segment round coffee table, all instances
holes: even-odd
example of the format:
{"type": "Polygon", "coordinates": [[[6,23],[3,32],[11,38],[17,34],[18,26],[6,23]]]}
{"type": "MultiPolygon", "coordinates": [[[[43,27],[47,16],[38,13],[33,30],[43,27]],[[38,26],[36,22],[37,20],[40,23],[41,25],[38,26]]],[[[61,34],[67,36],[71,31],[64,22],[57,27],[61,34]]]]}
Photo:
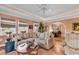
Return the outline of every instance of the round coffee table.
{"type": "Polygon", "coordinates": [[[19,44],[16,49],[17,53],[20,54],[27,54],[27,52],[28,44],[24,43],[20,44],[19,44]]]}

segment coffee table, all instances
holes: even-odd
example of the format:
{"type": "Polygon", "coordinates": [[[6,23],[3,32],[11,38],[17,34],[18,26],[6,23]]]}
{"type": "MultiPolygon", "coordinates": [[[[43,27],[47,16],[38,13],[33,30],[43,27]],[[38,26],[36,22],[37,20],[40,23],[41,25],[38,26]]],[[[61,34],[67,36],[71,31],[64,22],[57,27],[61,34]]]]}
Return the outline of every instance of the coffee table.
{"type": "Polygon", "coordinates": [[[27,52],[28,44],[24,43],[23,43],[19,45],[18,45],[16,49],[17,53],[20,54],[26,54],[27,52]]]}

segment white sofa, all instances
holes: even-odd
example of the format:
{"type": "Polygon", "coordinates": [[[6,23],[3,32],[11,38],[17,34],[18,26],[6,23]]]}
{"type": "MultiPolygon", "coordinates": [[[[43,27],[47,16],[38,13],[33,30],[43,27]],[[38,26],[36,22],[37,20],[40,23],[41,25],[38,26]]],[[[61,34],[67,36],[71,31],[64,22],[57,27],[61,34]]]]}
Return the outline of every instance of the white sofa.
{"type": "MultiPolygon", "coordinates": [[[[48,32],[43,32],[45,33],[37,33],[37,38],[35,33],[35,35],[31,35],[34,37],[26,39],[25,41],[29,41],[28,40],[32,41],[34,38],[38,44],[42,47],[46,49],[51,49],[49,48],[53,47],[53,37],[55,36],[51,35],[52,34],[48,32]],[[50,34],[51,36],[51,37],[50,39],[50,34]]],[[[16,42],[15,46],[16,45],[20,43],[16,41],[16,42]]],[[[20,41],[23,42],[23,41],[24,40],[20,41]]]]}
{"type": "Polygon", "coordinates": [[[46,49],[51,49],[49,48],[53,47],[53,36],[54,38],[53,34],[50,39],[50,35],[51,35],[49,32],[45,32],[43,33],[39,33],[38,39],[39,38],[37,41],[40,46],[46,49]]]}

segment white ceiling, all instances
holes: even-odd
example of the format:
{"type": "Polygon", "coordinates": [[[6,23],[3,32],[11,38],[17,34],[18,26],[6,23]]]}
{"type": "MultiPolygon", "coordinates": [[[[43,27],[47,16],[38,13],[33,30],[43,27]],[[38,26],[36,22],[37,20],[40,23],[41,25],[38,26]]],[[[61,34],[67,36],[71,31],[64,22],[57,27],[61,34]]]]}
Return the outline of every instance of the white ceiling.
{"type": "Polygon", "coordinates": [[[73,4],[48,4],[47,7],[48,9],[46,13],[45,14],[44,16],[43,12],[40,7],[42,5],[38,4],[8,4],[10,5],[6,4],[8,5],[0,5],[0,12],[3,13],[9,14],[15,16],[20,17],[31,20],[40,22],[41,21],[50,21],[48,20],[53,21],[58,21],[70,18],[74,18],[79,16],[79,5],[75,4],[77,5],[73,4]]]}

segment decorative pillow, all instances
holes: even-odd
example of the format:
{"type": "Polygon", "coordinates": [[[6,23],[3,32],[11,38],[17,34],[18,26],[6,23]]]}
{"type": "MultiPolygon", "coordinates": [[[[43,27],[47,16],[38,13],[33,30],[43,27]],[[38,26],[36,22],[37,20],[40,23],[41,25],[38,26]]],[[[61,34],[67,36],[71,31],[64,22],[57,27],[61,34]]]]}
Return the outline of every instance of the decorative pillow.
{"type": "Polygon", "coordinates": [[[37,38],[37,34],[35,33],[33,33],[33,38],[37,38]]]}
{"type": "Polygon", "coordinates": [[[45,38],[45,34],[44,33],[40,33],[39,38],[43,40],[45,38]]]}
{"type": "Polygon", "coordinates": [[[33,36],[33,33],[30,33],[30,38],[34,37],[33,36]]]}

